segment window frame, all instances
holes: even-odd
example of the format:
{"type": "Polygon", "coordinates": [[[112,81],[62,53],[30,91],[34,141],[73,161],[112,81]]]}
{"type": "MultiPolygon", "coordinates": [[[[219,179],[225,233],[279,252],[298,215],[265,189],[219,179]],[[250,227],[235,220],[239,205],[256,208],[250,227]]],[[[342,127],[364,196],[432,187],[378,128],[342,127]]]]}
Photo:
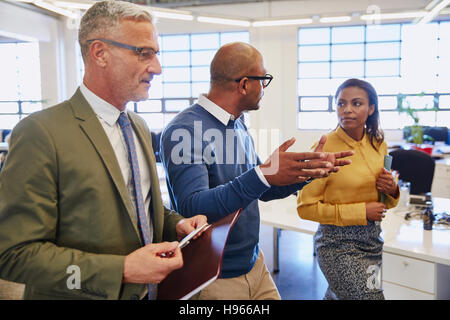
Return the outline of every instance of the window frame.
{"type": "MultiPolygon", "coordinates": [[[[364,57],[360,60],[345,60],[345,62],[363,62],[364,66],[364,71],[362,77],[355,77],[360,79],[373,78],[402,78],[402,44],[404,41],[402,38],[402,30],[405,25],[409,25],[411,23],[387,23],[383,25],[392,25],[399,26],[399,35],[397,40],[367,41],[367,25],[349,25],[343,26],[313,27],[300,27],[297,31],[297,121],[297,130],[312,130],[300,126],[300,121],[298,120],[302,113],[328,113],[336,112],[333,95],[301,95],[298,87],[300,82],[316,79],[348,79],[348,76],[342,77],[333,77],[332,70],[332,66],[336,61],[341,62],[341,60],[333,60],[333,45],[342,45],[359,44],[364,46],[364,57]],[[398,56],[394,58],[389,58],[367,59],[367,46],[373,44],[378,44],[381,43],[398,43],[398,56]],[[333,29],[340,28],[348,28],[351,27],[364,27],[364,41],[352,42],[345,42],[333,43],[332,35],[333,29]],[[367,62],[373,61],[398,61],[398,72],[393,75],[367,75],[367,62]],[[313,46],[329,46],[329,60],[300,61],[302,47],[310,47],[313,46]],[[311,43],[301,44],[301,29],[328,29],[328,42],[313,44],[311,43]],[[328,63],[328,77],[301,77],[300,66],[309,63],[328,63]],[[321,109],[314,110],[308,109],[309,110],[302,109],[302,99],[309,98],[328,98],[328,106],[327,110],[321,109]]],[[[411,93],[405,94],[401,93],[391,94],[379,94],[378,97],[391,97],[396,98],[397,104],[391,108],[386,108],[380,109],[380,114],[384,112],[400,112],[402,98],[424,96],[434,96],[435,120],[439,113],[450,111],[450,105],[445,107],[440,106],[440,98],[443,96],[450,96],[450,92],[443,91],[432,93],[411,93]]],[[[450,23],[447,19],[432,22],[437,24],[446,23],[450,23]]],[[[437,45],[440,46],[440,34],[438,31],[435,35],[437,39],[437,45]]],[[[439,63],[439,56],[436,56],[436,63],[439,63]]]]}

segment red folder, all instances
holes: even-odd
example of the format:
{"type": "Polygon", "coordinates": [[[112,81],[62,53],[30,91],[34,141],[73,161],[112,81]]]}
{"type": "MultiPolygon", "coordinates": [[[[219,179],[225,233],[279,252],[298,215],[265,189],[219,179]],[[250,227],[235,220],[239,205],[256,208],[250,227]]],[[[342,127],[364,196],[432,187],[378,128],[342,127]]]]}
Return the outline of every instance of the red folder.
{"type": "Polygon", "coordinates": [[[217,279],[221,270],[225,245],[231,230],[234,224],[237,220],[241,212],[241,208],[239,210],[221,219],[207,228],[199,238],[193,240],[185,247],[182,250],[184,264],[182,268],[176,270],[169,274],[158,286],[158,300],[186,300],[188,299],[217,279]]]}

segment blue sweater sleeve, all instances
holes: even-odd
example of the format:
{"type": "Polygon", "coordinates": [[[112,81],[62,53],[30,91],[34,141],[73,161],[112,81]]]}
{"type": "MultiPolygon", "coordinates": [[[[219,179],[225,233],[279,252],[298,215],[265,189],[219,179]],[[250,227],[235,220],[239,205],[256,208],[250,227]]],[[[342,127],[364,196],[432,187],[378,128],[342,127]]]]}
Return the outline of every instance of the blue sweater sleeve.
{"type": "Polygon", "coordinates": [[[309,183],[305,182],[302,182],[304,183],[297,184],[293,184],[285,186],[273,186],[267,191],[263,193],[259,199],[262,201],[270,201],[276,199],[281,199],[285,198],[301,189],[306,185],[309,183]]]}
{"type": "Polygon", "coordinates": [[[197,163],[174,163],[172,157],[172,151],[179,142],[170,140],[171,133],[176,128],[172,127],[165,131],[161,138],[161,155],[163,164],[166,172],[169,192],[171,196],[172,205],[177,212],[186,217],[190,217],[199,214],[203,214],[207,216],[210,224],[229,214],[241,208],[244,208],[253,201],[259,198],[263,193],[269,189],[259,178],[254,168],[236,177],[232,180],[223,184],[210,188],[209,175],[209,166],[203,159],[197,163]]]}

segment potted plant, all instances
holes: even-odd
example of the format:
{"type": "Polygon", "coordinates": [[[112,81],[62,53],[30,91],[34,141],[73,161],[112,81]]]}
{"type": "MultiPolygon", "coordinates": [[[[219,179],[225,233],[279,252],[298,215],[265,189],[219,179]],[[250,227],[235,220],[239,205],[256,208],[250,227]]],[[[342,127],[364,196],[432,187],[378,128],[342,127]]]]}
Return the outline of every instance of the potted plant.
{"type": "MultiPolygon", "coordinates": [[[[424,144],[424,142],[429,142],[433,143],[434,139],[430,136],[424,134],[424,127],[419,124],[419,119],[418,112],[427,111],[438,111],[435,105],[431,108],[412,108],[410,102],[411,101],[406,100],[406,96],[402,95],[398,95],[398,102],[399,112],[402,113],[403,112],[408,114],[412,119],[414,123],[413,125],[404,127],[403,130],[406,141],[413,144],[413,148],[417,150],[423,151],[431,155],[432,151],[432,147],[428,145],[424,144]]],[[[423,96],[426,94],[423,92],[417,96],[423,96]]]]}

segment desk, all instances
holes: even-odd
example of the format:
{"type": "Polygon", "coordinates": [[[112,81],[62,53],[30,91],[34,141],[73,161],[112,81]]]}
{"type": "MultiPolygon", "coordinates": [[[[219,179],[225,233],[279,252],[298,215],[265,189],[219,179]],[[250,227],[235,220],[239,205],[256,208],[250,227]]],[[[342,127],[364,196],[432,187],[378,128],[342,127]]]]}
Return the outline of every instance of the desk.
{"type": "MultiPolygon", "coordinates": [[[[431,231],[423,231],[422,220],[414,220],[408,223],[404,219],[404,212],[394,208],[387,212],[386,217],[382,222],[383,236],[385,243],[383,249],[383,266],[381,276],[386,299],[450,299],[450,230],[440,230],[436,228],[431,231]]],[[[278,237],[280,229],[291,230],[314,235],[319,223],[298,218],[296,207],[296,197],[290,196],[284,199],[268,202],[260,202],[261,223],[274,227],[274,271],[279,271],[278,256],[278,237]]],[[[435,212],[450,211],[450,199],[440,198],[434,198],[435,212]]]]}
{"type": "MultiPolygon", "coordinates": [[[[450,299],[450,228],[444,229],[436,225],[432,231],[423,230],[423,221],[418,219],[407,221],[403,220],[405,211],[398,208],[393,208],[387,212],[386,217],[382,222],[382,236],[385,242],[383,249],[382,281],[386,299],[450,299]]],[[[445,211],[450,213],[450,199],[444,198],[434,198],[434,212],[440,212],[445,211]]]]}

